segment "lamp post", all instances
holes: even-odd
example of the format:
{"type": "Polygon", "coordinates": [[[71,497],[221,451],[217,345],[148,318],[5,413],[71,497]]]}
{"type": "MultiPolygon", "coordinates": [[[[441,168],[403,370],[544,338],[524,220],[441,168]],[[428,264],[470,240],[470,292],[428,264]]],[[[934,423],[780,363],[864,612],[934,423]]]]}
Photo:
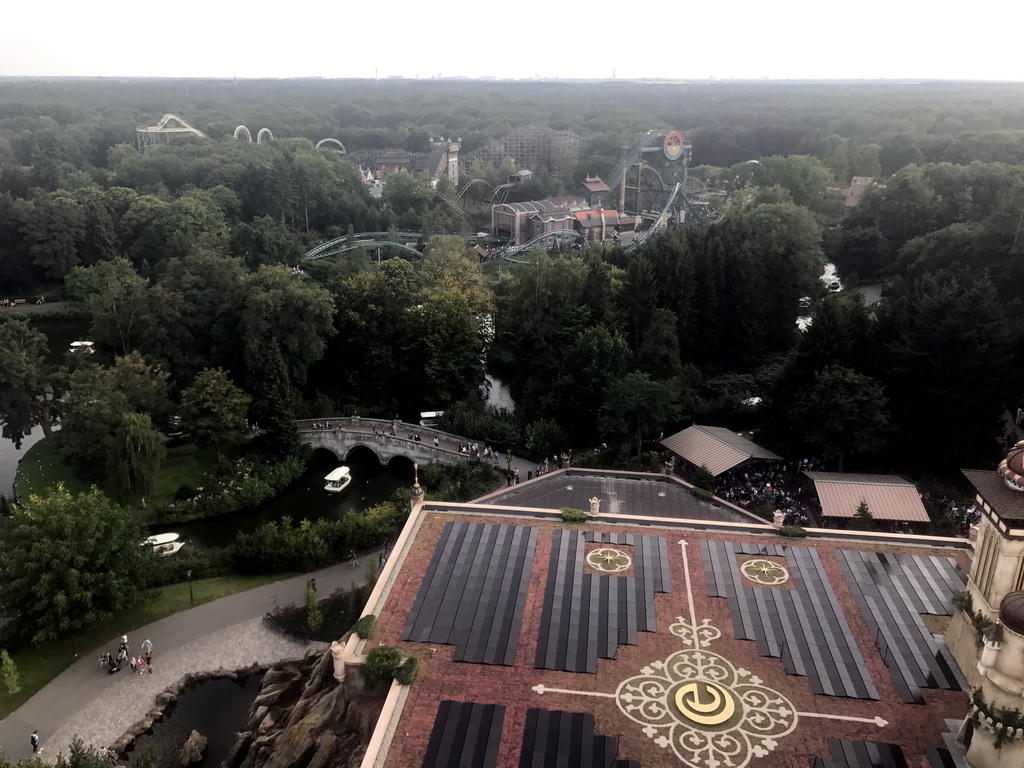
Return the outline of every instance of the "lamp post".
{"type": "Polygon", "coordinates": [[[194,599],[192,583],[192,571],[190,568],[186,573],[188,581],[190,600],[190,604],[194,606],[194,599]]]}

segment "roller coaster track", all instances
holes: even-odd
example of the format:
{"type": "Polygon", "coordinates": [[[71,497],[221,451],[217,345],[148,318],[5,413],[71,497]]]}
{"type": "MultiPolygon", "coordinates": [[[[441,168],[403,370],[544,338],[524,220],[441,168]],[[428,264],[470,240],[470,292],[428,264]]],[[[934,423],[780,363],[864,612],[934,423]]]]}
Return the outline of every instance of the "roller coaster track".
{"type": "MultiPolygon", "coordinates": [[[[318,245],[302,256],[303,260],[315,260],[373,243],[383,242],[387,245],[398,245],[389,241],[383,241],[379,239],[388,236],[389,232],[379,232],[357,233],[334,239],[318,245]]],[[[400,231],[396,233],[401,238],[416,239],[421,237],[423,233],[408,231],[400,231]]]]}
{"type": "Polygon", "coordinates": [[[159,144],[166,143],[170,136],[174,134],[189,134],[208,139],[207,135],[177,115],[169,113],[164,115],[156,126],[143,126],[136,129],[137,138],[140,149],[144,149],[159,144]],[[172,121],[178,125],[171,125],[172,121]]]}
{"type": "MultiPolygon", "coordinates": [[[[631,242],[624,250],[627,254],[642,245],[651,234],[661,229],[664,225],[666,218],[673,206],[677,197],[682,189],[682,183],[676,183],[662,210],[652,225],[631,242]]],[[[685,202],[685,196],[681,197],[685,202]]]]}
{"type": "Polygon", "coordinates": [[[489,195],[493,196],[494,189],[490,189],[490,184],[483,179],[478,178],[469,180],[455,198],[456,202],[461,199],[472,186],[476,184],[483,184],[489,188],[489,195]]]}
{"type": "Polygon", "coordinates": [[[511,182],[496,186],[483,200],[488,203],[502,204],[506,201],[510,190],[518,184],[511,182]]]}
{"type": "Polygon", "coordinates": [[[378,240],[371,240],[367,241],[361,241],[340,247],[312,258],[319,259],[331,255],[336,255],[359,249],[378,247],[390,247],[410,254],[419,259],[423,259],[423,254],[412,247],[390,241],[378,240]]]}
{"type": "Polygon", "coordinates": [[[652,131],[640,135],[626,150],[605,181],[610,190],[615,190],[623,180],[628,170],[639,159],[642,149],[652,145],[652,141],[661,138],[657,132],[652,131]]]}
{"type": "Polygon", "coordinates": [[[329,137],[322,139],[316,143],[315,148],[318,149],[322,148],[326,144],[332,144],[337,145],[337,149],[335,151],[345,154],[346,150],[343,144],[339,140],[329,137]]]}
{"type": "Polygon", "coordinates": [[[176,115],[168,113],[163,116],[156,126],[139,128],[138,131],[169,133],[191,133],[199,136],[203,138],[209,138],[206,134],[193,126],[182,118],[176,115]],[[168,127],[171,121],[178,123],[178,127],[168,127]]]}
{"type": "MultiPolygon", "coordinates": [[[[249,143],[253,143],[253,141],[251,133],[247,127],[243,125],[239,125],[235,130],[233,136],[237,141],[242,135],[249,143]]],[[[274,138],[270,130],[266,128],[259,129],[255,143],[260,144],[265,140],[263,139],[271,140],[274,138]]]]}
{"type": "Polygon", "coordinates": [[[536,247],[544,247],[550,250],[559,248],[564,244],[581,244],[586,246],[588,240],[574,230],[565,230],[545,233],[535,237],[521,245],[499,251],[485,263],[495,263],[502,260],[506,260],[515,263],[529,263],[517,260],[513,257],[531,250],[536,247]]]}
{"type": "Polygon", "coordinates": [[[434,192],[435,196],[442,200],[444,202],[452,209],[464,218],[468,218],[468,215],[454,201],[435,189],[434,192]]]}

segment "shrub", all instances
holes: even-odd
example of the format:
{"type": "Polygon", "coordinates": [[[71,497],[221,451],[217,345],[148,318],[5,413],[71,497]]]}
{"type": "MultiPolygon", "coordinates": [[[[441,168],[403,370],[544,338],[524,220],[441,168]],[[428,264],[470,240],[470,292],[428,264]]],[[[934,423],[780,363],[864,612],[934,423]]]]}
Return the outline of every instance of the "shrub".
{"type": "Polygon", "coordinates": [[[404,686],[410,686],[415,680],[418,674],[420,663],[419,659],[413,657],[409,657],[396,669],[393,676],[395,681],[404,686]]]}
{"type": "Polygon", "coordinates": [[[376,620],[376,615],[370,614],[360,618],[355,624],[353,629],[359,638],[365,640],[369,638],[375,628],[376,620]]]}
{"type": "Polygon", "coordinates": [[[367,683],[372,686],[378,683],[390,682],[394,677],[395,673],[402,661],[402,652],[397,648],[389,646],[379,646],[374,648],[368,653],[363,666],[363,676],[367,683]]]}
{"type": "Polygon", "coordinates": [[[701,465],[693,470],[690,476],[690,479],[694,486],[709,492],[713,492],[715,480],[714,476],[709,470],[706,465],[701,465]]]}
{"type": "Polygon", "coordinates": [[[265,524],[250,534],[240,533],[230,549],[232,562],[238,573],[274,573],[311,570],[347,559],[350,552],[369,549],[381,545],[398,534],[408,517],[408,508],[400,508],[389,501],[369,509],[360,515],[347,515],[339,519],[311,522],[304,520],[296,526],[291,518],[265,524]]]}
{"type": "Polygon", "coordinates": [[[993,622],[986,615],[979,611],[974,611],[973,598],[969,591],[966,590],[953,596],[951,600],[952,605],[959,611],[963,611],[968,619],[971,623],[975,633],[975,641],[976,647],[980,649],[983,644],[984,634],[987,629],[992,626],[993,622]]]}
{"type": "Polygon", "coordinates": [[[311,634],[319,631],[323,624],[323,616],[316,596],[316,592],[311,578],[307,578],[305,591],[306,599],[306,611],[307,625],[311,634]]]}
{"type": "Polygon", "coordinates": [[[773,499],[768,498],[765,499],[753,509],[753,513],[757,516],[765,520],[770,522],[774,520],[775,503],[773,499]]]}
{"type": "Polygon", "coordinates": [[[789,525],[785,525],[778,528],[778,533],[782,536],[790,538],[804,538],[807,536],[807,532],[802,526],[789,525]]]}
{"type": "Polygon", "coordinates": [[[582,510],[567,507],[560,509],[563,522],[570,523],[584,523],[587,521],[588,517],[587,513],[582,510]]]}
{"type": "Polygon", "coordinates": [[[711,501],[714,497],[712,492],[700,487],[695,486],[690,492],[697,498],[706,501],[711,501]]]}
{"type": "MultiPolygon", "coordinates": [[[[9,694],[13,695],[20,691],[19,674],[17,667],[15,663],[6,650],[0,651],[0,675],[3,679],[9,694]]],[[[415,671],[412,676],[415,677],[415,671]]]]}

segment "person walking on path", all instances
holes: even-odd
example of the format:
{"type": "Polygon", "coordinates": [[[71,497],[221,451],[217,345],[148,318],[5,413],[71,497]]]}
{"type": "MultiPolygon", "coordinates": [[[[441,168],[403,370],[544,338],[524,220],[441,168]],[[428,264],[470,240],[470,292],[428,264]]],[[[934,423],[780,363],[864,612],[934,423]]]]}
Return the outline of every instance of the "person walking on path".
{"type": "Polygon", "coordinates": [[[145,667],[148,670],[149,674],[153,674],[152,663],[152,651],[150,650],[146,652],[144,659],[145,667]]]}
{"type": "Polygon", "coordinates": [[[152,642],[147,638],[142,642],[141,648],[142,654],[148,657],[151,653],[153,648],[152,642]]]}
{"type": "Polygon", "coordinates": [[[139,671],[140,677],[146,670],[146,663],[144,658],[140,657],[137,661],[137,667],[139,671]]]}
{"type": "Polygon", "coordinates": [[[39,738],[38,731],[34,730],[30,738],[30,742],[32,747],[32,753],[38,753],[39,749],[39,738]]]}
{"type": "Polygon", "coordinates": [[[350,567],[353,568],[359,567],[359,562],[355,553],[354,550],[350,550],[350,567]]]}

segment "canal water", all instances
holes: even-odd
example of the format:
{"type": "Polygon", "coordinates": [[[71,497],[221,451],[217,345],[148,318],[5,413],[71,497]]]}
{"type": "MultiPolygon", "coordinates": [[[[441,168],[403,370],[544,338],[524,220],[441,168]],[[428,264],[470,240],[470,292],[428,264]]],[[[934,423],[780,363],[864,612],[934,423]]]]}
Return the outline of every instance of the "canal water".
{"type": "Polygon", "coordinates": [[[251,533],[262,524],[290,516],[295,521],[303,520],[335,519],[352,512],[359,512],[389,499],[398,488],[410,488],[413,482],[413,468],[411,462],[396,460],[383,467],[369,451],[356,451],[345,464],[350,467],[353,480],[342,494],[328,494],[324,489],[324,476],[340,464],[332,455],[324,451],[316,451],[310,465],[300,478],[279,495],[255,509],[241,511],[225,516],[154,528],[154,533],[170,531],[179,533],[189,546],[200,548],[230,546],[239,532],[251,533]]]}
{"type": "Polygon", "coordinates": [[[194,729],[208,739],[207,752],[203,761],[194,765],[219,766],[227,756],[236,739],[237,734],[245,725],[250,707],[260,689],[262,674],[236,680],[221,678],[205,680],[185,688],[176,701],[168,706],[165,717],[137,739],[125,758],[129,765],[151,746],[157,753],[156,768],[175,768],[179,766],[178,753],[194,729]]]}

